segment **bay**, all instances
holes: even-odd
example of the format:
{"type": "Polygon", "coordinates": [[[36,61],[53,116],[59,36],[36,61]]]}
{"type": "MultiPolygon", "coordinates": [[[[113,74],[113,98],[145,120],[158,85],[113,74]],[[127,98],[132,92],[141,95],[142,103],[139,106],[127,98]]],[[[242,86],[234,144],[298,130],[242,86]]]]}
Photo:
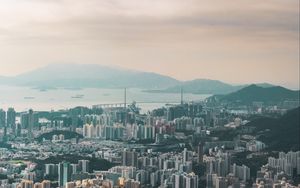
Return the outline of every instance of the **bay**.
{"type": "MultiPolygon", "coordinates": [[[[65,109],[74,108],[72,107],[81,106],[92,107],[92,105],[103,104],[107,104],[124,103],[124,89],[111,89],[89,88],[77,89],[79,88],[71,88],[67,89],[63,88],[51,89],[48,90],[44,89],[36,89],[28,87],[10,86],[6,86],[0,85],[0,108],[5,109],[5,110],[10,107],[14,107],[18,111],[27,111],[28,109],[32,109],[36,111],[45,111],[65,109]]],[[[146,112],[165,105],[166,103],[175,104],[179,103],[181,98],[180,93],[153,93],[143,92],[143,90],[135,88],[127,88],[127,103],[137,102],[138,107],[142,108],[142,112],[146,112]]],[[[183,94],[184,101],[202,101],[211,95],[195,94],[183,94]]]]}

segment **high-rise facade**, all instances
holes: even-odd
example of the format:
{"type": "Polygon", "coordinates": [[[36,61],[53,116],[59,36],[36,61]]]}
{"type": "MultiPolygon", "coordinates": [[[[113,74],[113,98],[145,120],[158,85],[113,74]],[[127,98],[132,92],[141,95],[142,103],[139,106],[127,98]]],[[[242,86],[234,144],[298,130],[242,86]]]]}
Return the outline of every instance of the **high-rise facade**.
{"type": "Polygon", "coordinates": [[[28,138],[31,139],[33,138],[33,129],[35,129],[38,125],[38,115],[39,114],[35,113],[31,108],[28,112],[24,113],[21,114],[21,124],[24,129],[27,129],[28,133],[28,138]]]}
{"type": "Polygon", "coordinates": [[[6,126],[6,112],[2,109],[0,109],[0,128],[2,128],[6,126]]]}
{"type": "Polygon", "coordinates": [[[51,186],[51,182],[47,180],[45,180],[40,184],[42,184],[42,188],[50,188],[51,186]]]}
{"type": "Polygon", "coordinates": [[[70,164],[71,163],[65,162],[61,163],[59,163],[58,166],[58,183],[60,187],[65,186],[67,182],[69,182],[71,179],[72,170],[70,164]]]}
{"type": "Polygon", "coordinates": [[[198,159],[198,163],[202,164],[203,162],[203,144],[204,143],[200,142],[197,149],[198,159]]]}
{"type": "Polygon", "coordinates": [[[71,172],[70,163],[67,163],[67,162],[63,164],[63,185],[66,185],[67,182],[71,180],[71,172]]]}
{"type": "Polygon", "coordinates": [[[125,166],[132,166],[137,167],[137,163],[138,153],[134,151],[128,151],[125,149],[122,154],[122,165],[125,166]]]}
{"type": "Polygon", "coordinates": [[[79,168],[81,171],[82,172],[87,173],[85,172],[89,172],[89,160],[79,160],[78,163],[79,168]]]}
{"type": "Polygon", "coordinates": [[[9,108],[7,112],[7,127],[10,128],[15,129],[16,119],[16,110],[15,112],[14,108],[9,108]]]}

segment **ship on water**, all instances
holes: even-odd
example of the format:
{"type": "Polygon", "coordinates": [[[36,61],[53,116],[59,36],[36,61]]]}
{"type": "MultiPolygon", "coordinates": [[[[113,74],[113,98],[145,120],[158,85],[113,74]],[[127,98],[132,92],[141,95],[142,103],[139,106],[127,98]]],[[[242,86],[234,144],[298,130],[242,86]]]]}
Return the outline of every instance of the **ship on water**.
{"type": "Polygon", "coordinates": [[[79,98],[79,99],[84,97],[84,95],[82,94],[77,94],[79,95],[71,96],[71,98],[79,98]]]}
{"type": "Polygon", "coordinates": [[[24,99],[35,99],[35,97],[29,96],[25,96],[24,99]]]}

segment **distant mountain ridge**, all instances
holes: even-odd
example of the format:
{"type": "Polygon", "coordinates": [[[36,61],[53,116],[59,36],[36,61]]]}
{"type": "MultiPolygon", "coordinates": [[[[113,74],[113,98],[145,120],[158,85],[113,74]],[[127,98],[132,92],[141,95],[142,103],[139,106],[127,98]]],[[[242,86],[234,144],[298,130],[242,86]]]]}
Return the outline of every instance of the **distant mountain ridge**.
{"type": "Polygon", "coordinates": [[[209,99],[207,100],[217,100],[221,102],[235,103],[246,104],[246,105],[251,104],[254,102],[275,103],[281,102],[285,100],[299,100],[299,94],[300,94],[299,90],[297,91],[287,89],[279,86],[269,87],[266,88],[258,86],[254,84],[251,85],[243,88],[235,92],[225,95],[217,95],[213,96],[209,99]]]}
{"type": "Polygon", "coordinates": [[[6,79],[6,82],[22,86],[41,87],[64,87],[85,88],[89,87],[100,88],[117,88],[126,87],[149,88],[163,88],[173,86],[179,83],[179,81],[170,77],[148,72],[142,72],[109,67],[107,66],[92,64],[58,64],[54,65],[50,65],[13,77],[6,79]]]}
{"type": "MultiPolygon", "coordinates": [[[[21,86],[26,86],[35,88],[48,89],[59,87],[68,88],[122,88],[127,87],[145,89],[143,91],[161,93],[179,93],[182,87],[184,93],[203,94],[226,94],[231,93],[243,88],[248,85],[239,85],[237,86],[225,83],[217,80],[201,79],[197,79],[189,81],[180,81],[168,76],[161,75],[156,73],[148,72],[136,71],[94,64],[52,64],[35,70],[11,77],[0,77],[0,84],[14,85],[21,86]]],[[[262,87],[272,87],[272,85],[265,83],[261,84],[262,87]]]]}
{"type": "MultiPolygon", "coordinates": [[[[161,90],[148,90],[148,92],[159,93],[177,93],[181,92],[181,88],[182,89],[184,93],[203,94],[228,94],[239,90],[250,85],[244,84],[246,85],[231,85],[217,80],[203,79],[196,79],[194,80],[181,82],[181,84],[174,86],[161,90]]],[[[275,86],[267,83],[258,83],[260,84],[256,84],[256,85],[267,88],[267,87],[271,87],[275,86]]]]}
{"type": "Polygon", "coordinates": [[[182,90],[181,89],[185,92],[197,94],[222,94],[229,93],[233,91],[235,91],[243,87],[244,86],[234,86],[217,80],[201,79],[194,79],[196,80],[186,81],[181,83],[181,84],[161,90],[157,91],[151,91],[154,92],[173,93],[178,93],[182,90]]]}

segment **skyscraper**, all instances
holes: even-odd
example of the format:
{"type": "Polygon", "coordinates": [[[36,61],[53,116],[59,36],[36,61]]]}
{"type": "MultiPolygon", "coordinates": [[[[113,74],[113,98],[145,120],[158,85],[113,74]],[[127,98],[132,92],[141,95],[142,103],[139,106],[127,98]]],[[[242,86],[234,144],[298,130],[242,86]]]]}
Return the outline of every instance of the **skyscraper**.
{"type": "Polygon", "coordinates": [[[33,111],[31,108],[28,113],[28,138],[32,139],[31,138],[33,137],[32,132],[34,125],[34,118],[33,111]]]}
{"type": "Polygon", "coordinates": [[[0,109],[0,128],[2,128],[6,126],[5,123],[6,125],[6,112],[2,109],[0,109]]]}
{"type": "Polygon", "coordinates": [[[15,129],[16,117],[16,113],[14,109],[15,108],[9,108],[7,112],[7,127],[10,128],[15,129]]]}
{"type": "Polygon", "coordinates": [[[20,114],[21,126],[23,129],[27,129],[28,127],[28,113],[27,112],[23,112],[20,114]]]}
{"type": "Polygon", "coordinates": [[[226,178],[222,177],[218,177],[216,180],[216,188],[227,188],[227,182],[226,178]]]}
{"type": "Polygon", "coordinates": [[[18,184],[18,188],[33,188],[34,184],[33,181],[27,180],[23,180],[18,184]]]}
{"type": "Polygon", "coordinates": [[[198,146],[198,152],[197,150],[198,156],[198,163],[202,164],[203,162],[203,144],[201,141],[198,146]]]}
{"type": "Polygon", "coordinates": [[[34,113],[32,109],[31,109],[26,113],[22,113],[21,116],[21,124],[23,128],[27,129],[28,133],[28,138],[31,139],[33,138],[33,134],[32,132],[34,128],[38,125],[38,114],[34,113]]]}
{"type": "Polygon", "coordinates": [[[63,185],[66,185],[67,182],[71,180],[71,172],[70,163],[67,163],[67,162],[63,164],[63,185]]]}
{"type": "Polygon", "coordinates": [[[198,188],[198,176],[193,173],[191,173],[185,176],[185,186],[183,187],[190,188],[198,188]]]}
{"type": "Polygon", "coordinates": [[[58,166],[58,183],[60,187],[65,186],[67,182],[71,180],[71,176],[72,170],[70,164],[71,163],[65,162],[61,163],[59,163],[58,166]]]}
{"type": "Polygon", "coordinates": [[[89,160],[79,160],[78,163],[80,170],[85,173],[85,172],[89,172],[89,160]]]}
{"type": "Polygon", "coordinates": [[[50,188],[51,184],[51,182],[47,180],[45,180],[40,184],[42,184],[42,188],[50,188]]]}
{"type": "Polygon", "coordinates": [[[21,128],[22,128],[20,123],[16,124],[15,127],[14,132],[15,136],[21,136],[21,128]]]}
{"type": "Polygon", "coordinates": [[[45,164],[45,175],[49,176],[53,176],[57,175],[57,166],[54,164],[45,164]]]}
{"type": "Polygon", "coordinates": [[[125,149],[122,154],[122,165],[125,166],[132,166],[137,167],[137,163],[138,153],[134,151],[128,151],[125,149]]]}
{"type": "Polygon", "coordinates": [[[63,185],[63,163],[59,163],[58,166],[58,186],[62,187],[63,185]]]}
{"type": "Polygon", "coordinates": [[[189,151],[188,153],[187,148],[184,148],[183,153],[183,161],[184,163],[188,161],[189,155],[189,151]]]}
{"type": "Polygon", "coordinates": [[[175,188],[180,188],[184,187],[185,183],[184,180],[184,176],[180,174],[175,174],[175,178],[174,185],[175,188]]]}

